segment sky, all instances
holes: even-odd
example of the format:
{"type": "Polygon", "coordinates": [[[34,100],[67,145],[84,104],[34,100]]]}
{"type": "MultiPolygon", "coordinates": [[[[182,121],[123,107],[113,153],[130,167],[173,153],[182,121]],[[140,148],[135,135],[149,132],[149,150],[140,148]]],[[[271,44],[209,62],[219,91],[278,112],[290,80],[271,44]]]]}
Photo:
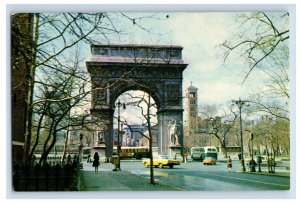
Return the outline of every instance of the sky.
{"type": "MultiPolygon", "coordinates": [[[[167,13],[158,13],[155,15],[144,13],[127,13],[131,18],[152,16],[152,18],[145,18],[136,21],[144,28],[148,29],[151,33],[145,31],[137,26],[132,26],[132,22],[127,20],[121,22],[117,24],[124,32],[120,37],[110,41],[110,43],[141,44],[158,44],[179,45],[183,47],[183,59],[188,65],[183,74],[183,94],[191,83],[198,88],[198,105],[224,104],[229,101],[238,99],[239,98],[244,99],[249,93],[262,88],[264,77],[260,72],[254,73],[255,77],[251,75],[248,81],[242,85],[243,79],[248,66],[242,61],[235,60],[230,61],[224,65],[223,57],[220,57],[220,49],[219,45],[232,35],[237,28],[237,24],[234,19],[237,13],[231,12],[169,12],[167,13]]],[[[128,108],[122,115],[128,117],[134,113],[133,109],[128,108]]],[[[139,122],[138,117],[136,120],[131,117],[135,122],[139,122]]],[[[182,101],[185,109],[185,100],[182,101]]]]}
{"type": "MultiPolygon", "coordinates": [[[[241,84],[243,80],[244,72],[247,68],[243,62],[232,61],[225,66],[223,62],[223,58],[219,56],[220,50],[218,46],[232,34],[237,25],[234,22],[235,13],[231,12],[188,12],[174,13],[171,12],[167,13],[159,13],[153,17],[154,19],[144,19],[138,22],[144,27],[155,34],[152,34],[144,31],[136,26],[132,26],[128,20],[119,26],[124,28],[125,34],[121,34],[119,39],[110,42],[112,43],[159,44],[179,45],[183,47],[183,61],[189,65],[183,73],[183,90],[186,90],[192,80],[194,86],[198,88],[199,104],[220,104],[231,100],[245,97],[249,91],[257,90],[257,85],[261,84],[261,77],[250,78],[252,82],[248,82],[242,86],[241,84]],[[168,19],[164,17],[168,15],[168,19]],[[155,19],[160,18],[160,20],[155,19]]],[[[127,15],[133,18],[139,16],[149,16],[150,14],[141,13],[137,14],[128,13],[127,15]]]]}

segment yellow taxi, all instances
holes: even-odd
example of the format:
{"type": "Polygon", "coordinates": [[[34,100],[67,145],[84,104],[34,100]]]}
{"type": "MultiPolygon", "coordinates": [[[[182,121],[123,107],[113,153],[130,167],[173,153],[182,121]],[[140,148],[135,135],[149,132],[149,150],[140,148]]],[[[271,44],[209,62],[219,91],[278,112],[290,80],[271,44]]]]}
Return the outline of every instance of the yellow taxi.
{"type": "MultiPolygon", "coordinates": [[[[173,168],[175,164],[176,165],[180,165],[180,161],[170,158],[172,157],[166,156],[158,156],[153,158],[153,166],[156,167],[163,168],[165,166],[169,166],[169,168],[173,168]]],[[[150,159],[146,159],[141,162],[147,166],[145,167],[149,167],[150,165],[150,159]]]]}

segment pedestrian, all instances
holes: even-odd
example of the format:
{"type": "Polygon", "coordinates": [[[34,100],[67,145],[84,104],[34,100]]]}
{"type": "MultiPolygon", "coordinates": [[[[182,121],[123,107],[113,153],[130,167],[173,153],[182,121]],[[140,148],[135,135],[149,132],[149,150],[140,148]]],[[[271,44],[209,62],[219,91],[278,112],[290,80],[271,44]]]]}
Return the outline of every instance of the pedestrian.
{"type": "Polygon", "coordinates": [[[72,163],[72,159],[70,154],[68,152],[67,159],[67,164],[71,165],[72,163]]]}
{"type": "Polygon", "coordinates": [[[256,168],[255,168],[257,164],[254,159],[251,159],[249,162],[249,167],[250,167],[249,171],[252,172],[256,172],[256,168]]]}
{"type": "Polygon", "coordinates": [[[228,172],[231,172],[232,166],[232,161],[230,156],[228,156],[227,164],[228,172]]]}
{"type": "Polygon", "coordinates": [[[184,162],[187,163],[188,152],[185,152],[184,155],[184,162]]]}
{"type": "Polygon", "coordinates": [[[94,157],[93,163],[93,167],[95,167],[95,173],[99,172],[98,171],[99,161],[99,157],[98,152],[95,152],[94,157]]]}
{"type": "Polygon", "coordinates": [[[247,168],[247,171],[250,172],[250,162],[249,160],[246,164],[247,168]]]}

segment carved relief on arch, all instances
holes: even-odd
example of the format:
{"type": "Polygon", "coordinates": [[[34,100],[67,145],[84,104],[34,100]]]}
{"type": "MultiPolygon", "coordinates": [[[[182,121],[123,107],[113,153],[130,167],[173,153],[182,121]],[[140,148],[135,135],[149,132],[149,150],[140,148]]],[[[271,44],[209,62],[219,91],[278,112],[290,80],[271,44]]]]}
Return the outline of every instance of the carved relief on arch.
{"type": "Polygon", "coordinates": [[[179,84],[166,84],[165,87],[165,94],[164,94],[167,107],[168,106],[179,106],[180,104],[180,99],[181,99],[179,95],[180,93],[180,88],[179,84]]]}

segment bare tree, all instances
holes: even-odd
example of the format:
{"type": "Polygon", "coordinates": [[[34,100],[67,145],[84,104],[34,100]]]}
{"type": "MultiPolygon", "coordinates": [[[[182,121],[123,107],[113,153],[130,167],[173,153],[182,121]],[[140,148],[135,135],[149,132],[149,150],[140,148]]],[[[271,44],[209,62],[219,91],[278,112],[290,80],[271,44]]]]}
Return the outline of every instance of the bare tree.
{"type": "Polygon", "coordinates": [[[224,51],[224,61],[227,61],[230,55],[236,55],[245,59],[246,63],[248,63],[249,67],[244,78],[243,82],[245,82],[251,73],[255,68],[260,69],[264,69],[271,66],[267,62],[271,58],[277,58],[277,60],[282,60],[279,56],[283,53],[288,53],[288,49],[289,29],[288,25],[289,19],[289,13],[285,12],[252,12],[250,13],[244,13],[237,15],[237,20],[239,24],[237,31],[233,34],[231,38],[224,41],[221,46],[224,51]]]}
{"type": "MultiPolygon", "coordinates": [[[[12,45],[19,54],[15,55],[16,57],[12,59],[12,67],[17,68],[22,60],[26,59],[26,82],[28,89],[26,103],[26,121],[25,140],[23,158],[23,162],[28,162],[30,158],[30,144],[32,136],[33,106],[38,103],[34,97],[34,93],[36,82],[36,75],[44,69],[59,71],[60,67],[65,66],[67,62],[64,59],[65,54],[73,47],[77,45],[83,46],[83,43],[108,42],[114,35],[118,36],[120,32],[114,25],[119,17],[113,13],[110,14],[106,13],[36,13],[28,15],[30,19],[26,25],[26,26],[30,27],[30,34],[26,33],[22,30],[18,29],[19,25],[18,23],[25,23],[22,21],[15,22],[12,24],[13,36],[12,45]],[[29,41],[29,43],[22,43],[24,39],[29,41]]],[[[67,101],[69,98],[59,98],[59,100],[63,100],[67,101]]],[[[142,27],[138,22],[133,24],[142,27]]],[[[43,102],[44,98],[40,98],[39,102],[43,102]]],[[[134,22],[134,19],[128,18],[130,21],[134,22]]],[[[57,98],[50,100],[58,100],[57,98]]]]}
{"type": "MultiPolygon", "coordinates": [[[[243,84],[248,80],[250,80],[249,76],[255,72],[259,71],[265,74],[264,86],[257,91],[250,94],[248,99],[251,104],[250,108],[253,115],[268,115],[274,117],[279,121],[289,122],[290,118],[289,99],[290,101],[289,84],[289,12],[252,12],[250,13],[243,13],[236,16],[238,26],[234,33],[231,37],[224,41],[221,46],[224,55],[223,56],[224,62],[230,62],[232,57],[240,59],[244,59],[246,64],[248,64],[248,68],[243,79],[243,84]]],[[[270,138],[269,141],[274,145],[277,141],[270,138]]],[[[269,137],[273,137],[274,133],[268,131],[269,137]]],[[[262,133],[256,132],[256,136],[262,133]]],[[[264,133],[265,130],[260,128],[264,133]]]]}
{"type": "MultiPolygon", "coordinates": [[[[108,27],[101,27],[101,20],[106,16],[102,13],[97,14],[67,13],[62,14],[58,13],[47,14],[35,13],[30,16],[32,19],[28,26],[32,26],[32,36],[33,40],[31,41],[30,52],[27,52],[28,47],[19,50],[24,50],[28,62],[26,68],[26,82],[28,85],[26,120],[25,141],[24,148],[23,161],[26,162],[29,160],[29,154],[31,138],[32,119],[33,111],[34,89],[36,72],[37,68],[44,67],[48,67],[55,68],[54,64],[61,64],[59,57],[70,48],[83,41],[91,42],[90,35],[96,31],[113,30],[108,27]]],[[[13,37],[13,45],[22,47],[22,43],[17,43],[22,41],[22,33],[13,37]]],[[[13,68],[18,66],[18,59],[13,59],[13,68]]],[[[17,30],[18,25],[17,23],[12,25],[12,29],[17,30]]]]}
{"type": "Polygon", "coordinates": [[[225,157],[227,157],[226,144],[228,137],[235,132],[237,116],[239,116],[229,107],[230,114],[229,112],[228,114],[224,108],[223,109],[223,114],[222,116],[218,116],[216,115],[220,114],[219,109],[214,105],[203,105],[199,108],[200,110],[200,114],[203,118],[203,125],[201,129],[200,127],[200,132],[205,134],[212,135],[217,138],[225,155],[225,157]]]}
{"type": "Polygon", "coordinates": [[[156,118],[156,113],[154,112],[156,108],[156,105],[151,98],[150,95],[143,92],[143,94],[141,95],[136,95],[129,93],[125,94],[129,96],[130,100],[134,100],[131,102],[126,102],[132,104],[133,104],[140,109],[141,115],[143,119],[142,122],[142,126],[145,126],[148,132],[147,136],[144,132],[140,131],[133,130],[132,126],[125,120],[125,125],[129,128],[131,132],[136,132],[140,134],[144,137],[149,140],[149,146],[150,166],[150,184],[155,184],[154,178],[153,163],[153,151],[152,153],[153,142],[152,127],[154,124],[153,118],[156,118]]]}

